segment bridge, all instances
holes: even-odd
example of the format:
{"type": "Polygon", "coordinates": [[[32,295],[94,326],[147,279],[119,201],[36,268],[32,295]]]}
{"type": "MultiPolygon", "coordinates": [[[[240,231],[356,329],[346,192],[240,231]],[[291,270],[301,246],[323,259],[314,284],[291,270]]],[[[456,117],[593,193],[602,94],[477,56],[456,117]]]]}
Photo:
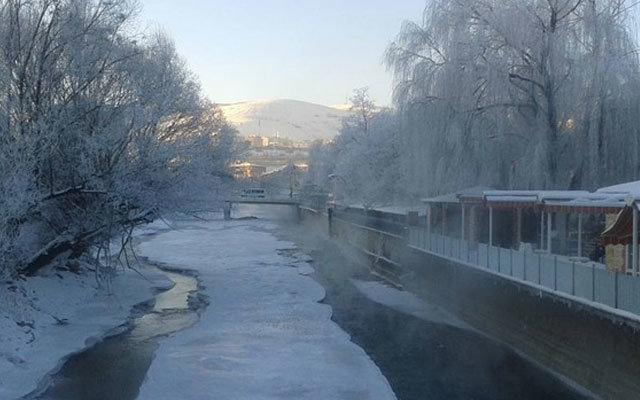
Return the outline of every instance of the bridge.
{"type": "Polygon", "coordinates": [[[223,208],[225,220],[231,220],[231,212],[232,204],[243,204],[266,205],[282,205],[295,207],[299,213],[300,199],[293,197],[262,197],[240,196],[234,196],[225,200],[224,208],[223,208]]]}

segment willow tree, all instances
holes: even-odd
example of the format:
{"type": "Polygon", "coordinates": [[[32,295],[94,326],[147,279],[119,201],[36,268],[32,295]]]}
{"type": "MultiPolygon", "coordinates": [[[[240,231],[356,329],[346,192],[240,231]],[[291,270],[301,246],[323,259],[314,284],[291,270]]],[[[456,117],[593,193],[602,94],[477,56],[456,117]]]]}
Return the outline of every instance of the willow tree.
{"type": "Polygon", "coordinates": [[[573,186],[589,187],[637,176],[638,134],[638,61],[629,26],[630,2],[617,0],[435,0],[429,3],[420,23],[405,23],[397,39],[388,49],[387,61],[396,78],[395,100],[402,116],[405,162],[412,186],[431,191],[440,191],[478,183],[504,187],[538,187],[555,188],[573,186]]]}

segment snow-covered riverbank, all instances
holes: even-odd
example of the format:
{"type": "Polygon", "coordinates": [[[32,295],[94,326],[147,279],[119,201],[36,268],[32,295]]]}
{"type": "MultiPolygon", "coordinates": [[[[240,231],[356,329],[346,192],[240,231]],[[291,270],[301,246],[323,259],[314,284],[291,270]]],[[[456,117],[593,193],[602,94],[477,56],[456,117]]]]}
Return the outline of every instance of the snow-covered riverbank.
{"type": "Polygon", "coordinates": [[[20,397],[36,389],[39,382],[50,372],[60,365],[69,354],[77,352],[98,340],[118,326],[126,322],[134,305],[151,299],[156,288],[167,288],[171,284],[167,278],[156,273],[145,272],[146,279],[132,271],[126,271],[114,279],[111,292],[97,289],[92,275],[79,275],[64,271],[51,271],[27,280],[0,284],[0,399],[12,399],[20,397]]]}
{"type": "Polygon", "coordinates": [[[331,320],[331,307],[319,303],[325,296],[324,288],[306,275],[310,269],[305,256],[297,252],[292,243],[278,240],[270,231],[276,227],[265,221],[213,222],[177,223],[178,230],[162,233],[141,244],[140,253],[154,261],[197,270],[210,304],[194,327],[176,334],[162,342],[141,390],[140,399],[268,399],[395,399],[394,395],[387,381],[378,368],[362,349],[350,341],[350,337],[331,320]]]}

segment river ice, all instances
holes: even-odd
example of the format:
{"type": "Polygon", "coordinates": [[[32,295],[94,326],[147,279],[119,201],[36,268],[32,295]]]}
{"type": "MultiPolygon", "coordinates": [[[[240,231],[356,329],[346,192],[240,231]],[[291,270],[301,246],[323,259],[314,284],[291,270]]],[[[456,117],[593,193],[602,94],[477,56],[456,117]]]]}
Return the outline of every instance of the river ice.
{"type": "Polygon", "coordinates": [[[409,292],[396,289],[379,281],[366,281],[351,279],[354,286],[369,299],[375,302],[420,319],[438,324],[444,324],[467,330],[473,330],[470,326],[463,321],[439,307],[425,302],[415,295],[409,292]]]}
{"type": "Polygon", "coordinates": [[[351,341],[349,335],[331,321],[331,307],[320,303],[325,294],[324,289],[306,274],[312,271],[304,267],[305,257],[297,252],[292,243],[280,241],[270,231],[276,227],[264,221],[215,221],[179,223],[178,229],[159,234],[141,244],[140,252],[151,260],[197,271],[210,303],[195,326],[163,340],[141,390],[139,399],[232,399],[237,400],[286,399],[379,400],[396,398],[385,377],[363,350],[351,341]]]}

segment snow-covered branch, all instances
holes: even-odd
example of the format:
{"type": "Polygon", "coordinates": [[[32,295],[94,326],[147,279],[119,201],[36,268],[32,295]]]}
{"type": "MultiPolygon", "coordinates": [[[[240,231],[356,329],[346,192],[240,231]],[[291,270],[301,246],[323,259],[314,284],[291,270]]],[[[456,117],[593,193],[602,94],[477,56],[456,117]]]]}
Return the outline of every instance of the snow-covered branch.
{"type": "Polygon", "coordinates": [[[143,211],[168,212],[197,207],[205,201],[212,205],[234,150],[235,132],[200,92],[199,85],[185,66],[169,37],[159,33],[141,35],[136,29],[135,2],[128,0],[28,1],[0,0],[0,172],[0,272],[9,273],[20,266],[28,270],[45,265],[70,248],[81,253],[99,241],[118,235],[131,226],[149,221],[153,214],[143,211]]]}

